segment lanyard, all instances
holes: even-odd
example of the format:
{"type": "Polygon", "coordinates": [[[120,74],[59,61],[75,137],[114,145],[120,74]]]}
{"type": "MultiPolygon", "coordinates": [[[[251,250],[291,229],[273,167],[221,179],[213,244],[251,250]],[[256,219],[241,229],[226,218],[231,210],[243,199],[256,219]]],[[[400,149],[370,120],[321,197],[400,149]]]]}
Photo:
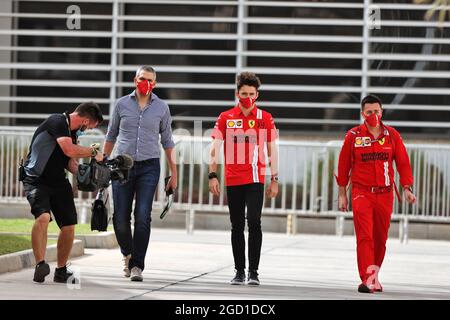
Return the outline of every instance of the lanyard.
{"type": "Polygon", "coordinates": [[[68,112],[65,112],[63,113],[66,119],[66,121],[68,126],[68,130],[69,138],[70,136],[74,144],[77,144],[77,141],[72,137],[72,133],[70,129],[70,116],[66,113],[68,112]]]}
{"type": "Polygon", "coordinates": [[[68,130],[69,136],[71,136],[70,123],[70,119],[66,112],[63,113],[66,119],[67,124],[68,126],[68,130]]]}

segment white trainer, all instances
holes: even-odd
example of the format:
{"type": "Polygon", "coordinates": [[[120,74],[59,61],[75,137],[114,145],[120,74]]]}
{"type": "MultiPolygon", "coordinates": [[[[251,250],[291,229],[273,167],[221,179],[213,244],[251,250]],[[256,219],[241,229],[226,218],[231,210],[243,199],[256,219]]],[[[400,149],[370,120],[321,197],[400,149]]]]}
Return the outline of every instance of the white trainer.
{"type": "Polygon", "coordinates": [[[130,278],[129,262],[131,258],[131,254],[127,256],[124,256],[122,260],[123,262],[124,267],[123,272],[124,272],[124,276],[128,278],[129,276],[130,278]]]}
{"type": "Polygon", "coordinates": [[[131,270],[131,281],[143,281],[142,271],[141,269],[137,267],[133,267],[131,270]]]}

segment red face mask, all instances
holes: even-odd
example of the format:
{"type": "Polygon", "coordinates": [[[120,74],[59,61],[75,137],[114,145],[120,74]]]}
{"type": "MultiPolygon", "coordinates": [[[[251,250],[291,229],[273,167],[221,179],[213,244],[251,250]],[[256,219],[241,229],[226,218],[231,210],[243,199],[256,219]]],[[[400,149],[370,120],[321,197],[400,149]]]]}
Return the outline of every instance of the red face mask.
{"type": "Polygon", "coordinates": [[[256,98],[252,98],[248,96],[249,97],[243,98],[239,97],[239,101],[241,105],[241,106],[247,109],[251,107],[252,107],[256,100],[256,98]]]}
{"type": "Polygon", "coordinates": [[[380,123],[381,119],[381,115],[378,115],[374,113],[367,117],[365,117],[365,119],[366,123],[370,126],[373,127],[377,127],[380,123]]]}
{"type": "Polygon", "coordinates": [[[147,80],[144,80],[137,83],[137,88],[141,94],[146,96],[150,94],[153,88],[153,84],[149,83],[151,82],[147,80]]]}

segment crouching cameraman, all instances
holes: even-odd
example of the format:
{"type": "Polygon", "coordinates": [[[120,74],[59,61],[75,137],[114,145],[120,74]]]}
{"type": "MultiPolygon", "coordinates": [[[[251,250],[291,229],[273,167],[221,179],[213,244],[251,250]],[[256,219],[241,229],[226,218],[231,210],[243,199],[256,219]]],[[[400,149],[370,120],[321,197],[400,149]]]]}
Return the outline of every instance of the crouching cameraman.
{"type": "Polygon", "coordinates": [[[54,282],[66,283],[70,279],[74,281],[71,272],[65,267],[72,248],[74,237],[74,227],[77,222],[77,214],[74,202],[72,187],[67,178],[65,169],[76,175],[78,168],[77,158],[85,158],[92,157],[101,162],[104,156],[93,147],[77,146],[77,137],[83,130],[96,128],[103,120],[99,106],[91,102],[79,104],[73,113],[54,114],[50,116],[38,127],[33,136],[27,157],[21,169],[20,179],[23,183],[26,196],[31,208],[31,212],[36,219],[32,231],[32,246],[37,265],[36,266],[33,281],[38,282],[44,282],[46,277],[50,272],[50,267],[45,261],[48,225],[51,220],[52,213],[60,230],[57,246],[57,266],[54,276],[54,282]]]}

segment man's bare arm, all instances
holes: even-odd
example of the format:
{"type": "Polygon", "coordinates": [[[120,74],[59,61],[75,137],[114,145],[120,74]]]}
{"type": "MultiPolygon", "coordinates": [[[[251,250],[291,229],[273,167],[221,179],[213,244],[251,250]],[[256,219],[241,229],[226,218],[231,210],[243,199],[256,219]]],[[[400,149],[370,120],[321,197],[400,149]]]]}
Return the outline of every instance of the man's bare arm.
{"type": "MultiPolygon", "coordinates": [[[[218,139],[214,139],[211,145],[209,163],[209,172],[217,172],[218,163],[219,159],[219,154],[220,148],[223,142],[223,140],[218,139]]],[[[217,196],[220,194],[220,189],[219,180],[215,178],[209,180],[209,188],[210,192],[217,196]]]]}
{"type": "Polygon", "coordinates": [[[272,141],[267,143],[267,147],[268,155],[270,166],[271,174],[273,175],[277,175],[278,173],[278,153],[279,155],[278,149],[278,145],[276,144],[276,140],[274,140],[272,141]]]}
{"type": "Polygon", "coordinates": [[[103,154],[109,157],[112,153],[115,143],[110,141],[105,141],[104,143],[103,150],[103,154]]]}
{"type": "Polygon", "coordinates": [[[219,153],[223,140],[218,139],[214,139],[212,142],[210,151],[209,166],[209,172],[217,172],[218,163],[219,159],[219,153]]]}
{"type": "Polygon", "coordinates": [[[175,189],[177,188],[177,172],[175,148],[168,148],[164,150],[165,152],[167,161],[170,168],[171,176],[167,186],[165,186],[166,190],[170,188],[175,189]]]}
{"type": "Polygon", "coordinates": [[[92,152],[93,147],[85,147],[74,144],[73,143],[71,138],[69,137],[61,137],[57,139],[57,142],[65,155],[71,158],[87,158],[92,156],[93,150],[92,152]]]}
{"type": "Polygon", "coordinates": [[[73,174],[74,175],[76,175],[78,171],[78,159],[74,158],[71,158],[68,163],[67,170],[73,174]]]}

